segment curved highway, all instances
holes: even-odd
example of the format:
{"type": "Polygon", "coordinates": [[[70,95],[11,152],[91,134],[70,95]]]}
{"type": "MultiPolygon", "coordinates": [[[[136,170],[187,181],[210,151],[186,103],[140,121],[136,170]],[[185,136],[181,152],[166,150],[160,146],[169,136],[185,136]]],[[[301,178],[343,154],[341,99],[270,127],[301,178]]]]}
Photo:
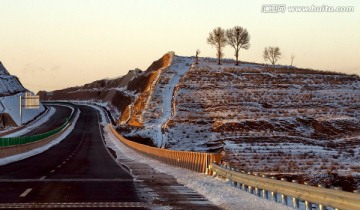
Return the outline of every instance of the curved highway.
{"type": "Polygon", "coordinates": [[[47,106],[48,108],[51,107],[55,108],[56,110],[54,114],[47,120],[47,122],[38,127],[35,128],[23,135],[21,136],[29,136],[43,133],[48,132],[57,128],[64,124],[67,117],[68,118],[69,117],[72,111],[72,109],[66,106],[56,105],[52,104],[47,106]]]}
{"type": "Polygon", "coordinates": [[[25,208],[29,209],[60,208],[92,208],[97,209],[103,207],[142,209],[147,208],[146,204],[139,200],[132,176],[124,169],[116,163],[104,145],[99,125],[99,116],[96,110],[87,106],[78,106],[81,113],[73,131],[59,144],[42,153],[24,160],[5,165],[0,167],[0,208],[25,208]]]}

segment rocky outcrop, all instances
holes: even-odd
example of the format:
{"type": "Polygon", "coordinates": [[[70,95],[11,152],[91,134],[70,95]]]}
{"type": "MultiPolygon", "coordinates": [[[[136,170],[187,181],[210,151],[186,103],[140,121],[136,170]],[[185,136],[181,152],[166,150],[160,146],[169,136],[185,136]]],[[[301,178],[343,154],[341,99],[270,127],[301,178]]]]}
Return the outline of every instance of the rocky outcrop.
{"type": "Polygon", "coordinates": [[[9,74],[9,73],[2,63],[0,61],[0,97],[6,96],[13,95],[18,93],[27,91],[22,85],[18,78],[15,76],[9,74]]]}
{"type": "MultiPolygon", "coordinates": [[[[17,77],[13,75],[12,76],[0,61],[0,121],[0,130],[6,127],[13,127],[21,124],[20,116],[19,111],[19,99],[21,95],[28,91],[21,83],[17,77]]],[[[23,117],[23,123],[29,122],[37,116],[44,111],[44,107],[40,104],[40,109],[27,110],[23,117]]]]}

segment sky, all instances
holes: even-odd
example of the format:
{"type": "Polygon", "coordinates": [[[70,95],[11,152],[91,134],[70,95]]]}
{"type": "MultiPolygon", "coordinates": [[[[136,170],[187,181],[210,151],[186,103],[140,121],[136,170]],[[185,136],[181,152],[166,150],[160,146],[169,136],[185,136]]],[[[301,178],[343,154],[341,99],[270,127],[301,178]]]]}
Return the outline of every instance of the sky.
{"type": "MultiPolygon", "coordinates": [[[[168,51],[173,51],[180,56],[193,56],[198,48],[201,52],[200,57],[216,57],[216,50],[205,41],[213,29],[220,26],[225,29],[241,26],[247,29],[250,35],[250,49],[240,51],[240,60],[263,63],[262,52],[266,46],[279,46],[283,57],[277,62],[282,65],[290,65],[291,55],[295,56],[293,65],[299,67],[334,71],[360,75],[359,57],[360,53],[360,1],[310,1],[306,0],[294,1],[281,0],[277,1],[213,0],[18,0],[0,0],[0,60],[11,74],[18,76],[24,86],[35,93],[40,90],[48,91],[86,84],[99,79],[120,77],[136,67],[144,70],[168,51]],[[290,6],[323,6],[323,5],[336,7],[341,6],[350,6],[354,8],[354,12],[288,12],[290,6]],[[286,7],[284,12],[269,13],[269,4],[275,3],[286,7]]],[[[229,46],[224,48],[225,58],[234,58],[234,50],[229,46]]]]}

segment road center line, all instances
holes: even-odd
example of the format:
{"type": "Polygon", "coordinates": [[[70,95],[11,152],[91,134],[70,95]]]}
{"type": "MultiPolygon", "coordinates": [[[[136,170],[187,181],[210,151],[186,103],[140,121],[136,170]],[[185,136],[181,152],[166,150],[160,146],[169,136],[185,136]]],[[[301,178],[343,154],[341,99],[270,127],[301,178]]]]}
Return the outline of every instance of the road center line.
{"type": "Polygon", "coordinates": [[[3,208],[10,209],[16,208],[19,209],[42,209],[73,208],[109,208],[113,207],[126,208],[151,208],[152,206],[146,203],[138,202],[82,202],[84,203],[81,202],[77,203],[0,203],[0,209],[5,209],[3,208]]]}
{"type": "Polygon", "coordinates": [[[19,197],[26,197],[32,190],[32,188],[29,188],[25,190],[19,197]]]}
{"type": "Polygon", "coordinates": [[[47,177],[45,176],[43,176],[39,179],[42,180],[43,180],[47,177]]]}
{"type": "Polygon", "coordinates": [[[134,180],[130,178],[93,178],[71,179],[53,179],[49,178],[51,179],[0,179],[0,183],[16,183],[35,182],[142,182],[138,180],[134,180]]]}

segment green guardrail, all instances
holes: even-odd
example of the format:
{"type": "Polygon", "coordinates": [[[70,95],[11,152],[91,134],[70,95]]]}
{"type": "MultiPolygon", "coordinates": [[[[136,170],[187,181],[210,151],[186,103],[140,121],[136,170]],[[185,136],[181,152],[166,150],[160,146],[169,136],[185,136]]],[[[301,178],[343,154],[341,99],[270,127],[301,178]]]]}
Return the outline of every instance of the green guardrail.
{"type": "Polygon", "coordinates": [[[69,119],[67,118],[64,124],[57,128],[48,132],[31,136],[16,137],[4,138],[0,138],[0,147],[3,147],[12,146],[25,144],[41,140],[53,135],[59,132],[65,128],[69,123],[69,119]]]}

